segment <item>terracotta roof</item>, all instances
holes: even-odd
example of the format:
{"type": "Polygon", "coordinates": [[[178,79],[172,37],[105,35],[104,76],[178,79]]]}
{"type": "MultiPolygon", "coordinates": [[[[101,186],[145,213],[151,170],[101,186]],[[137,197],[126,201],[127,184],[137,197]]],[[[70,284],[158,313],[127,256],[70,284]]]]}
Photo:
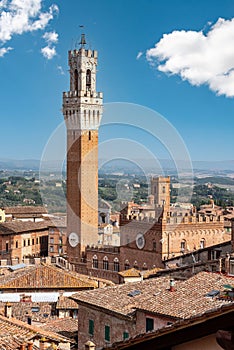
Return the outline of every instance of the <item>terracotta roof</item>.
{"type": "Polygon", "coordinates": [[[62,295],[63,296],[60,296],[58,300],[56,305],[56,309],[76,309],[77,311],[78,307],[78,304],[73,300],[67,297],[62,295]]]}
{"type": "Polygon", "coordinates": [[[10,317],[10,319],[0,315],[0,344],[1,348],[3,348],[7,350],[18,349],[19,345],[29,341],[35,338],[45,337],[51,341],[68,343],[72,341],[67,338],[54,332],[41,329],[41,328],[29,325],[19,320],[10,317]]]}
{"type": "Polygon", "coordinates": [[[134,268],[133,268],[119,272],[119,275],[123,277],[141,277],[141,272],[138,270],[134,268]]]}
{"type": "Polygon", "coordinates": [[[143,278],[148,278],[149,276],[157,274],[159,271],[163,270],[162,268],[156,267],[154,268],[149,270],[143,271],[142,270],[143,278]]]}
{"type": "MultiPolygon", "coordinates": [[[[186,332],[190,326],[191,327],[196,324],[201,324],[203,328],[207,327],[207,323],[208,319],[214,319],[224,314],[226,318],[229,314],[233,315],[233,305],[226,305],[217,310],[212,310],[201,315],[193,317],[188,320],[179,320],[167,326],[155,330],[150,332],[144,333],[139,334],[133,337],[126,340],[114,343],[110,346],[104,348],[101,350],[108,349],[112,350],[121,349],[131,349],[142,348],[140,349],[149,348],[155,348],[165,349],[165,339],[167,339],[170,344],[170,347],[178,343],[178,331],[186,332]],[[150,340],[155,340],[158,339],[157,341],[149,343],[150,340]]],[[[200,333],[197,333],[198,338],[200,337],[200,333]]],[[[215,328],[212,333],[216,332],[215,328]]]]}
{"type": "MultiPolygon", "coordinates": [[[[45,303],[31,302],[11,302],[12,312],[12,317],[22,321],[27,322],[29,317],[31,318],[32,322],[44,322],[48,320],[51,316],[53,308],[55,303],[43,302],[45,303]]],[[[0,305],[1,314],[3,315],[5,314],[4,309],[4,305],[8,304],[6,303],[1,302],[0,305]]]]}
{"type": "Polygon", "coordinates": [[[85,303],[91,306],[99,307],[107,312],[112,312],[129,317],[133,315],[136,309],[140,309],[152,313],[179,319],[189,318],[193,316],[198,315],[215,308],[219,308],[223,305],[230,303],[230,301],[226,301],[215,298],[207,297],[206,294],[213,290],[218,290],[223,291],[223,284],[234,284],[234,278],[224,276],[216,273],[201,272],[185,281],[176,281],[175,286],[176,290],[173,292],[169,291],[170,276],[165,276],[146,280],[139,282],[130,283],[113,287],[109,287],[102,290],[87,291],[79,292],[72,296],[73,299],[77,300],[79,304],[85,303]]]}
{"type": "Polygon", "coordinates": [[[0,289],[5,290],[9,289],[28,290],[32,290],[51,289],[55,290],[60,289],[92,289],[97,287],[97,282],[91,280],[86,276],[81,277],[59,268],[49,265],[43,264],[24,268],[16,271],[11,274],[6,276],[0,277],[0,289]]]}
{"type": "Polygon", "coordinates": [[[29,215],[38,214],[47,214],[47,211],[45,207],[41,206],[14,206],[12,207],[4,207],[3,210],[4,210],[6,214],[15,214],[13,215],[20,214],[31,214],[29,215]]]}
{"type": "Polygon", "coordinates": [[[3,234],[12,234],[17,233],[30,232],[39,230],[43,230],[48,229],[48,222],[46,221],[35,222],[27,221],[9,221],[11,222],[0,223],[0,235],[3,234]]]}
{"type": "Polygon", "coordinates": [[[64,217],[50,217],[50,220],[48,222],[48,226],[51,227],[66,227],[67,225],[67,219],[64,215],[64,217]]]}
{"type": "Polygon", "coordinates": [[[65,332],[68,333],[77,333],[78,331],[78,319],[76,319],[69,317],[65,317],[67,318],[60,318],[58,319],[50,320],[44,324],[43,324],[39,327],[45,330],[50,331],[52,331],[61,334],[63,333],[65,336],[65,332]]]}

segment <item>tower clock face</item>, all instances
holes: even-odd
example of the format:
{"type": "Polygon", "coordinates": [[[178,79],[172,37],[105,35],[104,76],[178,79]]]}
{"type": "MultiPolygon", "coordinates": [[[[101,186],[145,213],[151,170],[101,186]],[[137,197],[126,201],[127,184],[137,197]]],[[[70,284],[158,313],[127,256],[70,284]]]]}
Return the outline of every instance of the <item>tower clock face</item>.
{"type": "Polygon", "coordinates": [[[145,239],[143,234],[142,233],[138,233],[136,237],[136,244],[138,248],[139,249],[143,249],[145,245],[145,239]]]}
{"type": "Polygon", "coordinates": [[[73,248],[77,246],[79,242],[79,238],[77,234],[74,232],[70,233],[70,234],[68,238],[69,243],[72,248],[73,246],[73,248]]]}

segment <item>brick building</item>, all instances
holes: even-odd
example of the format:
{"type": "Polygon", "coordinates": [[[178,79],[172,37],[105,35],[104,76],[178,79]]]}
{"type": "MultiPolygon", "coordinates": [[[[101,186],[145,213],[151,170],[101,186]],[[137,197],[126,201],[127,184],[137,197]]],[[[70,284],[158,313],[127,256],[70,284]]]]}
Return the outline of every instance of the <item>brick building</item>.
{"type": "Polygon", "coordinates": [[[46,221],[34,222],[27,221],[25,222],[15,220],[10,222],[0,223],[0,259],[8,261],[11,264],[13,260],[15,263],[22,262],[24,257],[33,257],[48,256],[48,224],[46,221]]]}
{"type": "MultiPolygon", "coordinates": [[[[69,51],[70,82],[70,91],[63,93],[63,113],[67,129],[67,258],[77,271],[119,282],[118,271],[134,268],[141,270],[151,269],[155,267],[163,267],[163,261],[202,248],[225,242],[230,241],[230,233],[224,229],[224,220],[222,215],[206,215],[206,213],[197,213],[193,205],[170,207],[170,177],[152,177],[150,195],[146,206],[130,203],[122,211],[120,215],[120,242],[117,246],[107,245],[104,235],[99,240],[98,229],[98,220],[103,219],[104,226],[110,210],[107,204],[104,211],[98,212],[98,184],[97,180],[98,168],[98,130],[102,115],[102,93],[96,91],[97,51],[85,50],[85,35],[82,36],[79,50],[69,51]]],[[[51,245],[49,249],[53,250],[55,246],[51,245]]]]}
{"type": "Polygon", "coordinates": [[[206,247],[207,248],[217,244],[227,242],[231,240],[231,234],[225,231],[222,217],[214,218],[211,222],[208,217],[204,217],[200,215],[193,216],[164,217],[157,222],[130,220],[125,220],[125,225],[121,227],[121,237],[124,236],[126,244],[116,247],[111,247],[87,248],[86,253],[87,259],[86,266],[88,270],[92,275],[110,279],[118,283],[119,279],[118,272],[132,268],[143,270],[151,269],[155,267],[164,267],[164,261],[174,257],[177,257],[206,247]]]}
{"type": "MultiPolygon", "coordinates": [[[[189,349],[198,350],[204,349],[209,350],[219,350],[221,349],[217,342],[224,348],[228,345],[231,350],[233,347],[233,341],[229,329],[233,329],[234,325],[234,315],[233,304],[229,305],[226,305],[217,310],[212,310],[208,311],[204,314],[191,318],[190,320],[178,321],[171,325],[151,332],[142,334],[124,341],[114,343],[111,347],[109,346],[102,349],[115,350],[120,350],[124,349],[133,350],[142,350],[149,349],[166,350],[170,349],[177,350],[185,350],[189,349]],[[224,342],[222,343],[222,338],[224,338],[224,342]]],[[[91,350],[95,350],[95,346],[94,348],[91,350]]]]}
{"type": "Polygon", "coordinates": [[[187,320],[187,322],[206,313],[211,310],[221,310],[225,305],[230,306],[230,302],[234,307],[234,301],[232,297],[228,297],[229,293],[223,286],[229,284],[233,285],[234,280],[233,277],[228,277],[215,273],[201,272],[187,280],[172,280],[169,276],[150,279],[144,281],[120,285],[103,290],[99,289],[92,291],[77,293],[71,297],[78,302],[79,308],[78,350],[84,349],[84,345],[89,339],[95,344],[97,349],[101,348],[124,339],[132,338],[138,335],[159,329],[179,321],[187,320]]]}
{"type": "Polygon", "coordinates": [[[67,230],[66,217],[62,217],[58,218],[52,218],[48,223],[48,256],[66,256],[67,250],[67,230]]]}

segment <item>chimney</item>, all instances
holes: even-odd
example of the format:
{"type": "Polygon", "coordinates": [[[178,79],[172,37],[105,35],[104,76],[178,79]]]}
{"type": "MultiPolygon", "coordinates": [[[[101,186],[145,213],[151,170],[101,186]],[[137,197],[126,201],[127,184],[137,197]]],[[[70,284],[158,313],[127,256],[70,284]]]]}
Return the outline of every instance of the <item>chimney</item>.
{"type": "Polygon", "coordinates": [[[91,341],[90,340],[86,342],[85,345],[85,350],[95,350],[96,349],[96,345],[91,341]]]}
{"type": "Polygon", "coordinates": [[[20,346],[20,350],[25,350],[25,344],[21,344],[20,346]]]}
{"type": "Polygon", "coordinates": [[[174,292],[175,290],[175,281],[172,277],[172,279],[170,279],[170,289],[169,287],[170,292],[174,292]]]}
{"type": "Polygon", "coordinates": [[[225,262],[225,273],[228,274],[229,274],[230,270],[230,254],[228,253],[226,253],[225,262]]]}
{"type": "Polygon", "coordinates": [[[33,350],[33,341],[29,341],[31,342],[28,342],[28,350],[33,350]]]}
{"type": "Polygon", "coordinates": [[[12,306],[8,301],[5,305],[5,317],[10,318],[12,317],[12,306]]]}
{"type": "Polygon", "coordinates": [[[44,337],[42,337],[39,342],[39,349],[42,350],[46,350],[47,346],[47,339],[44,337]]]}

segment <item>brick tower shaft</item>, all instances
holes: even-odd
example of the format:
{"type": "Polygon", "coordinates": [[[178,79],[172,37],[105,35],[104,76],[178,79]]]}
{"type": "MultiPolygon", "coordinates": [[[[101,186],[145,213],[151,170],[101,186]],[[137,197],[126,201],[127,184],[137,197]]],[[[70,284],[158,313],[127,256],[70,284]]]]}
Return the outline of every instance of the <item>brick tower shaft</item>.
{"type": "Polygon", "coordinates": [[[86,50],[82,44],[79,50],[69,51],[70,83],[70,91],[63,93],[63,113],[67,129],[67,224],[68,244],[67,248],[68,258],[70,263],[79,263],[82,257],[82,253],[87,245],[96,245],[98,240],[98,129],[101,121],[103,105],[102,101],[103,97],[101,92],[96,92],[96,81],[97,51],[86,50]]]}

